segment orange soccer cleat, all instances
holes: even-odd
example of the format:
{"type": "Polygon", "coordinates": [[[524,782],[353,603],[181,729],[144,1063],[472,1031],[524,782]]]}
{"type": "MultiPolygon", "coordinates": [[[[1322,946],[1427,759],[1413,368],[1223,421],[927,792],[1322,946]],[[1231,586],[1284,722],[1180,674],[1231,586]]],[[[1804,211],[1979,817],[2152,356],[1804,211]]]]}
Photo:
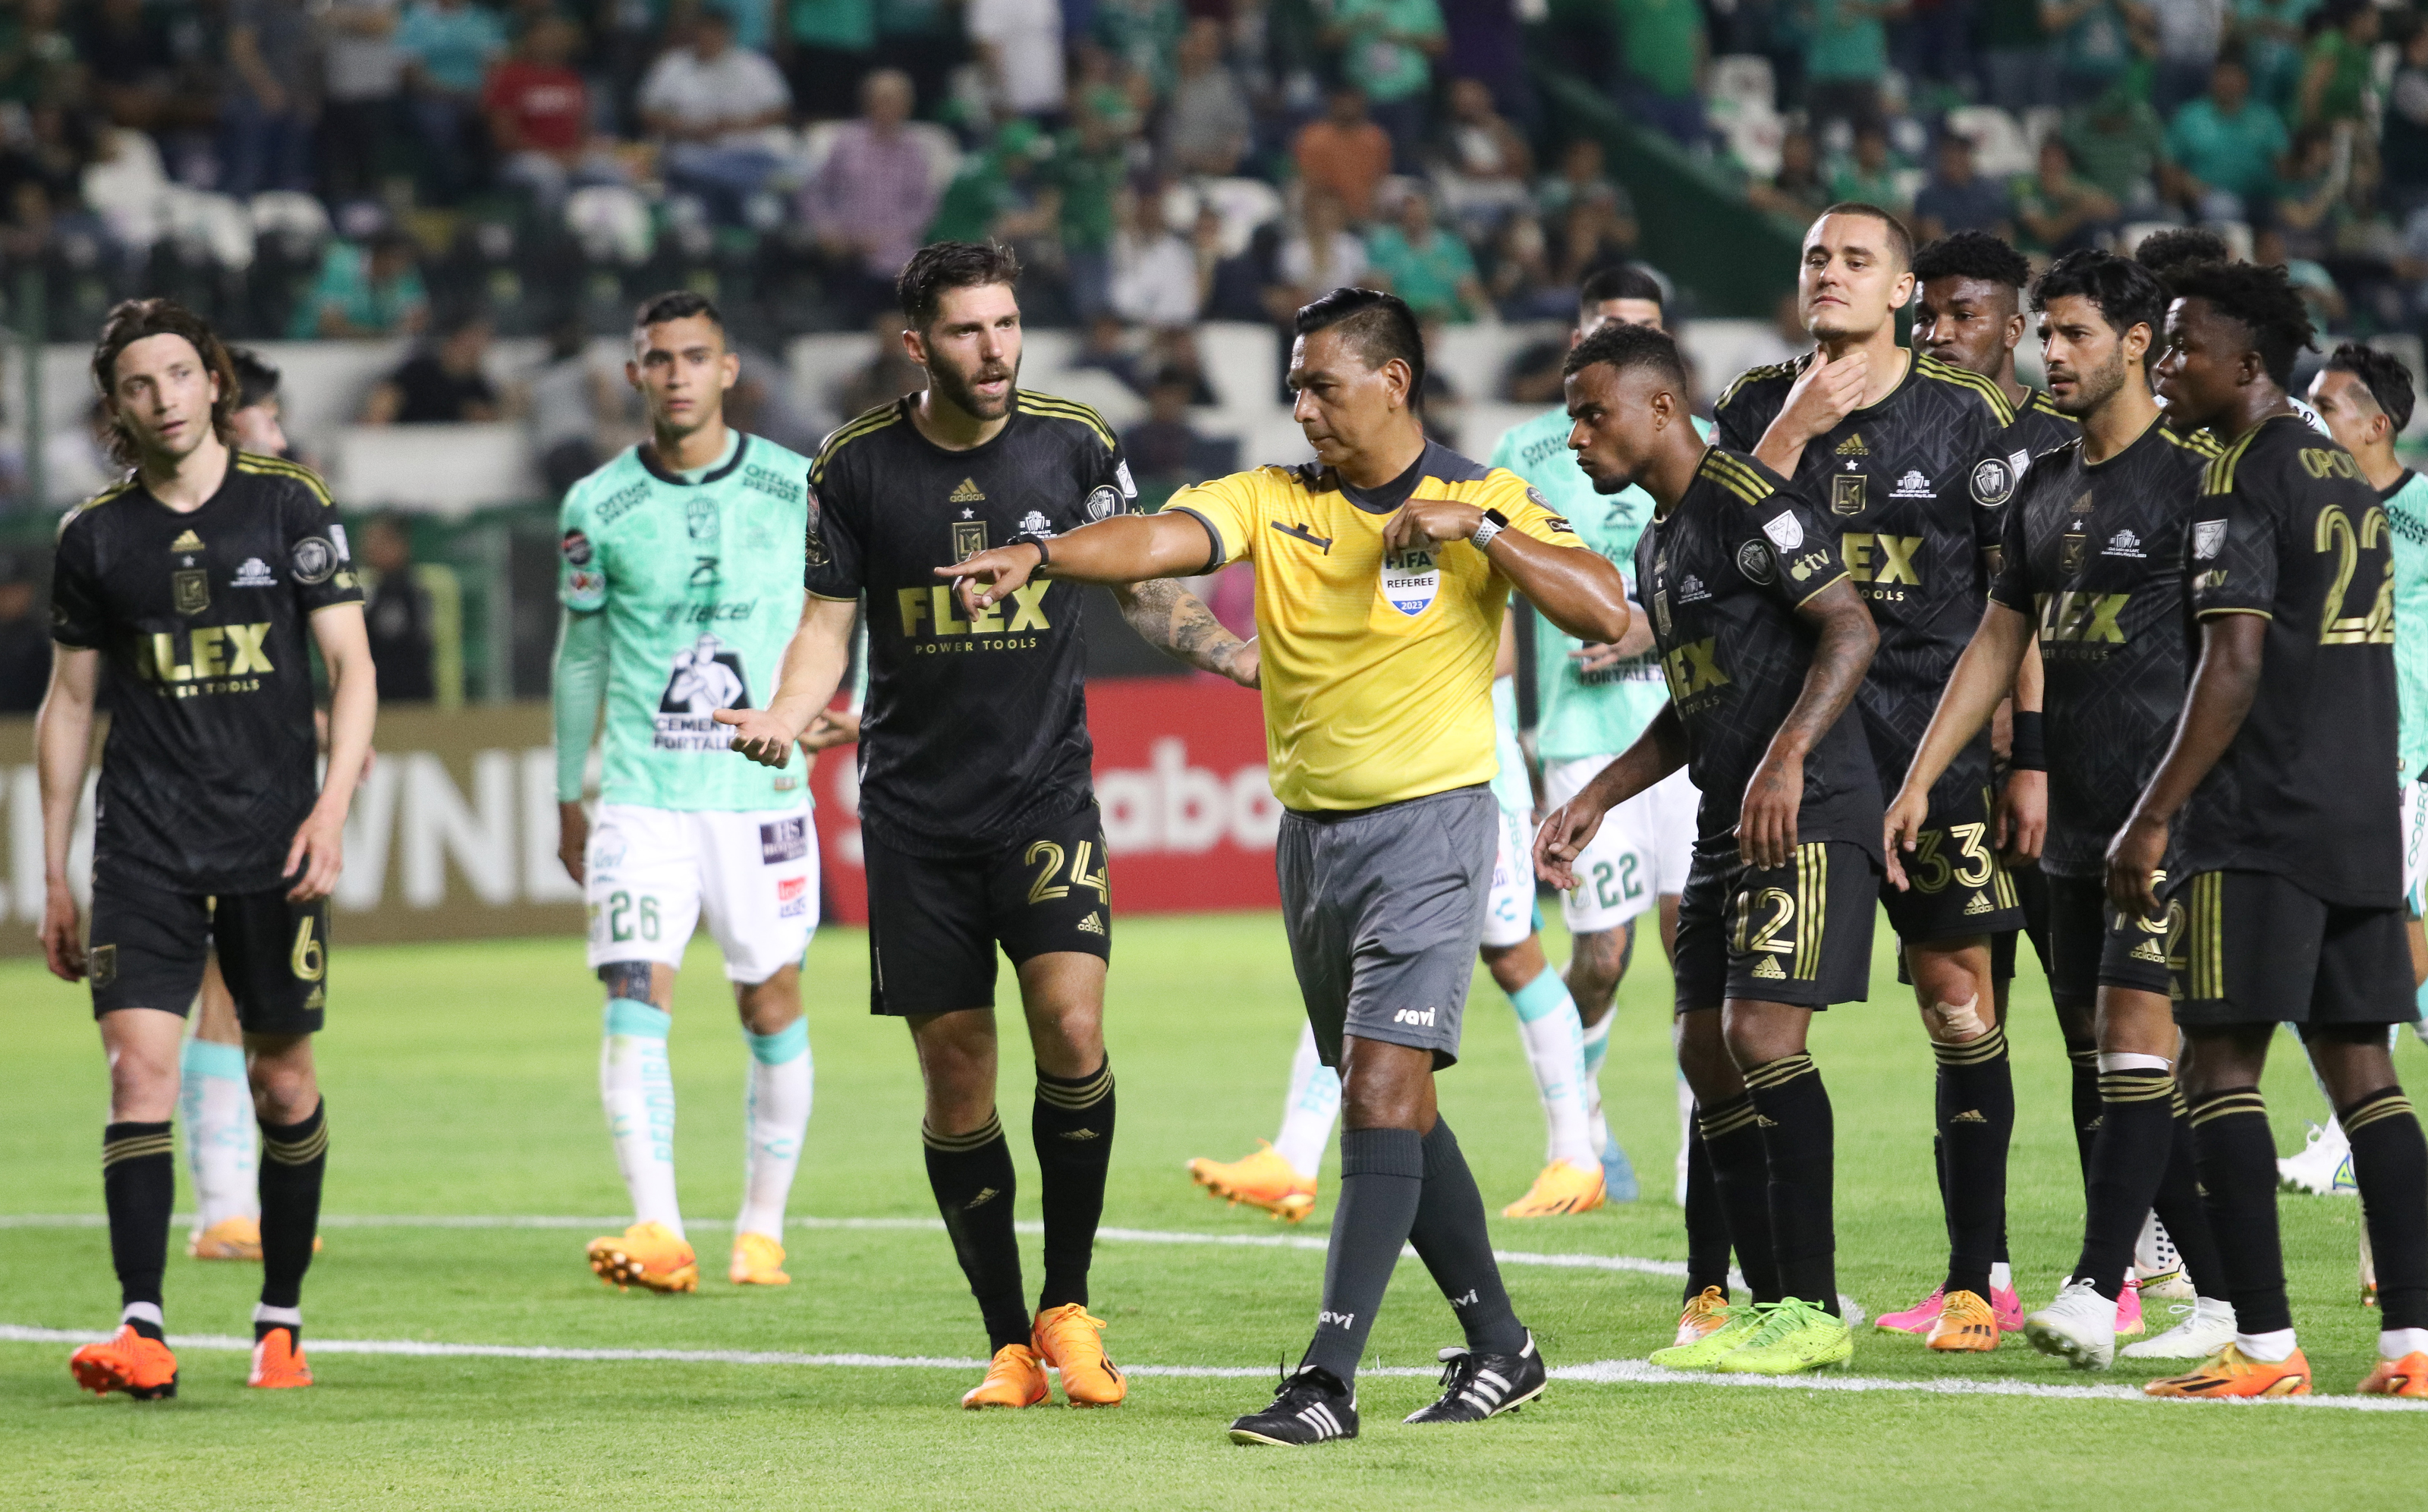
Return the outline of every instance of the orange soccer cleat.
{"type": "Polygon", "coordinates": [[[1011,1344],[995,1351],[982,1383],[962,1397],[963,1408],[975,1410],[994,1407],[1018,1408],[1035,1405],[1049,1397],[1047,1375],[1036,1354],[1028,1345],[1011,1344]]]}
{"type": "Polygon", "coordinates": [[[303,1351],[291,1328],[281,1326],[272,1328],[255,1342],[247,1385],[254,1388],[277,1389],[304,1388],[314,1384],[314,1379],[303,1351]]]}
{"type": "Polygon", "coordinates": [[[589,1266],[602,1280],[623,1290],[635,1285],[662,1293],[697,1291],[698,1264],[693,1248],[665,1225],[655,1222],[634,1224],[620,1236],[607,1236],[592,1240],[586,1249],[589,1266]]]}
{"type": "Polygon", "coordinates": [[[2151,1382],[2143,1388],[2146,1394],[2162,1397],[2275,1397],[2310,1394],[2312,1384],[2310,1366],[2298,1347],[2282,1362],[2253,1361],[2230,1342],[2189,1373],[2151,1382]]]}
{"type": "Polygon", "coordinates": [[[1287,1222],[1297,1223],[1304,1219],[1316,1204],[1317,1187],[1313,1176],[1304,1176],[1268,1142],[1260,1141],[1257,1152],[1232,1163],[1203,1159],[1191,1159],[1188,1168],[1192,1179],[1235,1206],[1243,1203],[1263,1209],[1287,1222]]]}
{"type": "Polygon", "coordinates": [[[729,1268],[729,1278],[735,1285],[784,1286],[790,1283],[791,1277],[782,1269],[786,1252],[777,1240],[763,1234],[744,1232],[736,1235],[729,1268]]]}
{"type": "Polygon", "coordinates": [[[144,1401],[171,1398],[176,1394],[178,1370],[175,1356],[163,1341],[146,1337],[130,1324],[124,1324],[108,1339],[81,1346],[71,1356],[71,1370],[79,1387],[101,1397],[117,1390],[144,1401]]]}
{"type": "Polygon", "coordinates": [[[1068,1304],[1040,1312],[1033,1324],[1031,1344],[1036,1356],[1059,1372],[1066,1402],[1076,1408],[1118,1405],[1126,1396],[1126,1383],[1122,1373],[1105,1353],[1099,1336],[1106,1323],[1089,1314],[1081,1304],[1068,1304]]]}
{"type": "Polygon", "coordinates": [[[1606,1194],[1605,1175],[1600,1165],[1583,1166],[1560,1159],[1544,1167],[1526,1193],[1501,1210],[1506,1218],[1529,1218],[1583,1213],[1603,1206],[1606,1194]]]}
{"type": "Polygon", "coordinates": [[[2366,1395],[2378,1394],[2415,1398],[2428,1398],[2428,1353],[2414,1352],[2398,1360],[2379,1359],[2369,1375],[2356,1387],[2356,1393],[2366,1395]]]}
{"type": "Polygon", "coordinates": [[[1731,1315],[1729,1301],[1718,1287],[1706,1286],[1695,1298],[1686,1303],[1680,1316],[1672,1347],[1682,1347],[1693,1344],[1726,1325],[1731,1315]]]}
{"type": "Polygon", "coordinates": [[[1928,1348],[1942,1352],[1989,1352],[1997,1348],[2001,1332],[1996,1313],[1988,1299],[1969,1290],[1961,1290],[1944,1294],[1940,1314],[1931,1323],[1927,1336],[1928,1348]]]}

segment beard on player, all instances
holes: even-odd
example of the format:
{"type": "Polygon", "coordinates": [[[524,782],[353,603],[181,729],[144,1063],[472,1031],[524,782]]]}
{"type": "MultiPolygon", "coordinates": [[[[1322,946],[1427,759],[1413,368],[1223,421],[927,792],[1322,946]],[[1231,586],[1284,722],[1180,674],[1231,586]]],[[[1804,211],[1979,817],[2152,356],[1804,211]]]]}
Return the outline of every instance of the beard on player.
{"type": "Polygon", "coordinates": [[[940,396],[977,420],[993,420],[1008,415],[1015,402],[1017,391],[1018,357],[1007,363],[998,357],[982,358],[967,368],[958,367],[945,350],[932,346],[928,350],[927,370],[930,384],[940,396]],[[981,386],[1001,384],[1000,391],[989,394],[981,386]]]}
{"type": "Polygon", "coordinates": [[[2092,369],[2082,371],[2061,358],[2050,358],[2046,368],[2051,402],[2062,414],[2078,419],[2097,410],[2122,389],[2125,382],[2124,356],[2122,341],[2110,344],[2106,358],[2092,369]]]}

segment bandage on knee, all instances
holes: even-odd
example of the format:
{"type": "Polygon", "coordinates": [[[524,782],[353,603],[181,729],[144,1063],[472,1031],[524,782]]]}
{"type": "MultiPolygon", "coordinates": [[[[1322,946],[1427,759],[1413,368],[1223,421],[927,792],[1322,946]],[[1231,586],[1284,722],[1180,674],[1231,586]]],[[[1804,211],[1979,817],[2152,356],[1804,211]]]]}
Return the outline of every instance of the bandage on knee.
{"type": "Polygon", "coordinates": [[[1978,994],[1961,1004],[1935,1003],[1927,1010],[1933,1023],[1937,1037],[1961,1042],[1977,1038],[1987,1031],[1989,1027],[1977,1013],[1978,994]]]}

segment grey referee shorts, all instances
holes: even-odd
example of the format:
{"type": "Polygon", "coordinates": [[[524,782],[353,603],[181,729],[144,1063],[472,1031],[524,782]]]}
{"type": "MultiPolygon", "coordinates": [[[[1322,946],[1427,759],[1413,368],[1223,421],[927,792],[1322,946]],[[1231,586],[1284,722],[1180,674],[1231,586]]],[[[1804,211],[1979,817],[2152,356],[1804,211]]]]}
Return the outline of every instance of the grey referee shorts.
{"type": "Polygon", "coordinates": [[[1431,1051],[1437,1070],[1455,1062],[1465,1000],[1480,946],[1496,846],[1498,809],[1488,788],[1478,784],[1352,814],[1285,812],[1277,842],[1276,865],[1294,968],[1321,1055],[1327,1065],[1338,1065],[1344,1034],[1431,1051]]]}

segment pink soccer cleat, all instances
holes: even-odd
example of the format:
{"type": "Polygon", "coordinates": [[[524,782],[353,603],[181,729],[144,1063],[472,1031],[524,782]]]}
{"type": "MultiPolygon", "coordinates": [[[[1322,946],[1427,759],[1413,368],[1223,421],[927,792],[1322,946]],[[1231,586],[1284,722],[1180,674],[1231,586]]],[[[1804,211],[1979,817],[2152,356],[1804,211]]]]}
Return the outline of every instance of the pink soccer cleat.
{"type": "Polygon", "coordinates": [[[1935,1288],[1928,1297],[1912,1307],[1901,1312],[1883,1315],[1875,1320],[1876,1328],[1916,1335],[1927,1334],[1943,1311],[1944,1288],[1935,1288]]]}
{"type": "Polygon", "coordinates": [[[1990,1300],[2001,1333],[2022,1332],[2024,1325],[2024,1312],[2018,1293],[2012,1288],[1999,1288],[1993,1286],[1990,1294],[1990,1300]]]}

